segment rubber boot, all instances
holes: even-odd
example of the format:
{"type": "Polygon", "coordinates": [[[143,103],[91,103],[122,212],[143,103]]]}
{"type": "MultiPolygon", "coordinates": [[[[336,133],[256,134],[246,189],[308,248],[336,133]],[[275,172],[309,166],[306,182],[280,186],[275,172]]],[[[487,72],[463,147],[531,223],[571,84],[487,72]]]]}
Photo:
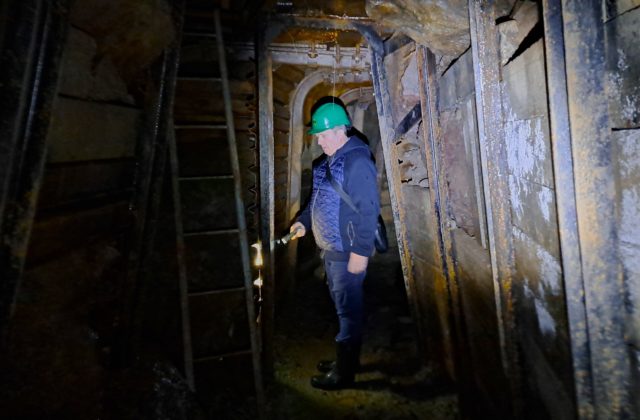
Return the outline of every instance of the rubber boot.
{"type": "MultiPolygon", "coordinates": [[[[359,341],[353,344],[352,343],[353,349],[353,355],[352,353],[353,361],[353,366],[356,373],[360,371],[361,365],[360,366],[361,341],[359,341]]],[[[326,360],[321,360],[317,365],[317,370],[323,373],[326,373],[336,368],[336,361],[326,360]]]]}
{"type": "Polygon", "coordinates": [[[353,344],[348,342],[337,342],[336,351],[336,363],[334,368],[325,374],[311,377],[311,385],[315,388],[326,390],[332,390],[343,389],[353,385],[355,377],[354,361],[355,359],[353,355],[355,349],[353,344]]]}

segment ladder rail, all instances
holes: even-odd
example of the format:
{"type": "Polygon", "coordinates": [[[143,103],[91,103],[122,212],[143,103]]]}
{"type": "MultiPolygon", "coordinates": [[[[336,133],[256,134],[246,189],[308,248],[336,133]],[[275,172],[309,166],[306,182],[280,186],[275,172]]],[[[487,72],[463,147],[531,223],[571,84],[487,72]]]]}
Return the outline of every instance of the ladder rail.
{"type": "Polygon", "coordinates": [[[181,198],[179,184],[179,170],[176,139],[173,123],[170,123],[170,128],[169,132],[170,162],[172,174],[171,178],[172,182],[174,212],[176,235],[177,262],[179,279],[180,302],[182,317],[181,323],[182,325],[183,345],[185,372],[187,382],[191,390],[195,392],[195,382],[190,320],[188,283],[186,269],[185,252],[184,231],[182,217],[181,198]]]}
{"type": "Polygon", "coordinates": [[[253,290],[253,282],[246,225],[244,200],[242,194],[241,174],[240,170],[234,122],[225,51],[219,9],[214,10],[214,21],[221,79],[228,139],[231,164],[234,177],[234,188],[241,254],[245,287],[246,300],[250,334],[255,389],[260,417],[262,417],[265,400],[262,377],[261,360],[257,332],[253,290]]]}

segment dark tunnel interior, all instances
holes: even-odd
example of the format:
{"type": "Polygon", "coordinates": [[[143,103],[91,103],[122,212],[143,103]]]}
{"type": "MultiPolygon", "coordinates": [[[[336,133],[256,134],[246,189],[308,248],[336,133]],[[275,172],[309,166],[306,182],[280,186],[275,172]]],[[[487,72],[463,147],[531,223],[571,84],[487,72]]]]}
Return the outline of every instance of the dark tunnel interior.
{"type": "Polygon", "coordinates": [[[636,0],[94,0],[2,0],[0,12],[0,419],[629,419],[640,418],[640,149],[640,2],[636,0]],[[364,232],[377,216],[386,228],[389,250],[361,253],[361,239],[373,251],[373,230],[364,232]],[[357,184],[350,165],[356,167],[354,147],[365,150],[370,182],[357,184]],[[316,129],[323,104],[332,104],[349,120],[316,129]],[[311,216],[303,238],[289,234],[307,211],[311,216]],[[355,196],[354,211],[333,184],[334,177],[355,196]],[[365,212],[364,191],[371,191],[376,214],[365,212]],[[362,309],[347,298],[346,289],[362,294],[362,309]],[[339,389],[319,389],[317,378],[339,389]],[[324,374],[318,363],[336,360],[324,374]],[[346,330],[355,336],[342,342],[346,330]]]}

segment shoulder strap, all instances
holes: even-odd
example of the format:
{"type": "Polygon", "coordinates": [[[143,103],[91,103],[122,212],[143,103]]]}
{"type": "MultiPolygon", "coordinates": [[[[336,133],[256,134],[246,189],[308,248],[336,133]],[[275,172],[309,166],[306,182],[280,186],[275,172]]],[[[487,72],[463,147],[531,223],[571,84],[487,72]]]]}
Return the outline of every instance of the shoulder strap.
{"type": "Polygon", "coordinates": [[[328,158],[326,161],[326,172],[327,178],[333,187],[338,193],[345,202],[352,210],[358,214],[361,214],[349,196],[342,187],[332,176],[328,158]]]}

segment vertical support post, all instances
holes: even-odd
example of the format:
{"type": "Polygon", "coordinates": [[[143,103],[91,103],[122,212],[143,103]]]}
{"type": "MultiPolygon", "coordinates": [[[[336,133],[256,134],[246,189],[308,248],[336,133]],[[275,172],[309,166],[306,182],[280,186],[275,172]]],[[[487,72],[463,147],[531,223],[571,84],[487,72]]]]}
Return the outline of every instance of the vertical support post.
{"type": "MultiPolygon", "coordinates": [[[[130,363],[132,354],[138,351],[142,317],[137,314],[141,299],[145,297],[146,284],[145,280],[146,266],[153,250],[159,209],[167,163],[170,124],[172,120],[174,97],[180,50],[180,37],[178,36],[165,51],[156,76],[157,92],[147,92],[151,98],[146,106],[136,154],[139,164],[136,174],[136,189],[129,208],[134,212],[135,219],[131,234],[131,249],[128,265],[128,280],[123,295],[123,311],[120,322],[119,331],[122,336],[118,346],[117,363],[130,363]]],[[[181,34],[184,16],[184,0],[176,0],[173,7],[174,25],[176,34],[181,34]]]]}
{"type": "MultiPolygon", "coordinates": [[[[393,142],[395,127],[391,107],[391,100],[384,68],[382,41],[378,39],[377,44],[370,39],[370,45],[371,67],[380,132],[388,183],[392,209],[405,286],[413,318],[419,326],[420,320],[415,289],[415,281],[413,271],[413,264],[409,246],[409,241],[406,226],[405,211],[402,205],[402,190],[397,151],[393,142]]],[[[365,36],[373,36],[372,34],[365,32],[365,36]]],[[[422,333],[422,327],[418,331],[422,333]]]]}
{"type": "MultiPolygon", "coordinates": [[[[616,219],[612,216],[616,204],[615,183],[611,151],[611,133],[609,119],[608,100],[605,89],[606,72],[605,43],[602,2],[594,0],[580,2],[562,0],[562,11],[568,104],[575,185],[575,197],[585,302],[595,405],[593,415],[597,418],[632,418],[631,399],[638,396],[631,392],[631,367],[624,335],[624,312],[620,307],[624,301],[621,266],[618,252],[616,219]]],[[[585,341],[580,335],[584,326],[577,324],[576,345],[585,341]]],[[[583,402],[586,417],[590,416],[588,404],[583,402]]]]}
{"type": "Polygon", "coordinates": [[[580,240],[578,228],[574,166],[571,138],[568,102],[561,0],[543,0],[544,36],[549,104],[550,125],[560,243],[572,355],[576,404],[579,418],[589,419],[594,417],[593,385],[591,374],[591,352],[590,348],[581,260],[580,240]]]}
{"type": "Polygon", "coordinates": [[[185,253],[184,232],[182,218],[182,214],[181,197],[179,183],[179,166],[176,140],[175,136],[174,125],[170,123],[169,130],[169,155],[171,174],[171,183],[176,229],[176,252],[180,297],[181,321],[183,344],[183,354],[185,375],[189,388],[195,392],[195,381],[190,318],[189,306],[188,282],[185,258],[185,253]]]}
{"type": "Polygon", "coordinates": [[[220,16],[220,11],[216,8],[214,15],[217,48],[222,84],[222,89],[230,157],[234,183],[234,194],[243,273],[252,355],[254,382],[258,407],[260,418],[262,418],[266,404],[263,388],[260,349],[256,325],[253,288],[253,283],[245,214],[245,207],[242,192],[241,174],[238,155],[238,149],[236,140],[234,119],[226,58],[226,51],[224,47],[222,27],[220,16]]]}
{"type": "Polygon", "coordinates": [[[0,347],[5,343],[8,321],[12,314],[24,267],[40,189],[45,167],[47,150],[47,136],[51,119],[51,111],[57,93],[62,54],[67,31],[68,2],[64,0],[48,1],[35,1],[12,1],[5,7],[12,12],[4,20],[2,53],[0,60],[0,101],[2,108],[0,118],[0,237],[2,241],[0,248],[0,347]]]}
{"type": "Polygon", "coordinates": [[[511,231],[512,227],[507,153],[504,135],[500,81],[500,57],[498,32],[496,26],[495,0],[469,0],[468,4],[475,84],[475,93],[477,109],[477,117],[484,190],[488,232],[498,323],[500,335],[502,363],[506,374],[510,381],[511,399],[515,416],[519,417],[522,413],[521,385],[522,381],[518,361],[516,325],[514,310],[513,285],[514,252],[511,231]]]}
{"type": "MultiPolygon", "coordinates": [[[[442,181],[439,156],[439,139],[441,134],[437,108],[437,88],[435,55],[425,46],[417,46],[417,57],[422,118],[422,126],[429,180],[429,187],[430,197],[436,218],[437,226],[431,227],[438,232],[437,238],[438,242],[435,251],[440,264],[440,269],[448,284],[449,297],[451,312],[452,324],[455,329],[455,337],[448,337],[447,348],[457,363],[460,359],[459,350],[455,344],[463,341],[462,332],[462,315],[459,292],[453,257],[453,250],[451,232],[443,212],[449,197],[442,181]]],[[[452,377],[456,378],[459,367],[454,365],[450,369],[452,377]]]]}
{"type": "Polygon", "coordinates": [[[258,71],[259,144],[260,204],[260,233],[263,250],[269,252],[264,260],[263,301],[261,321],[263,334],[263,354],[265,374],[269,377],[272,373],[272,368],[274,359],[273,346],[275,311],[275,295],[274,242],[275,236],[274,229],[275,209],[274,186],[274,134],[273,111],[273,70],[271,53],[269,49],[269,45],[276,29],[266,22],[258,35],[256,56],[258,71]]]}

